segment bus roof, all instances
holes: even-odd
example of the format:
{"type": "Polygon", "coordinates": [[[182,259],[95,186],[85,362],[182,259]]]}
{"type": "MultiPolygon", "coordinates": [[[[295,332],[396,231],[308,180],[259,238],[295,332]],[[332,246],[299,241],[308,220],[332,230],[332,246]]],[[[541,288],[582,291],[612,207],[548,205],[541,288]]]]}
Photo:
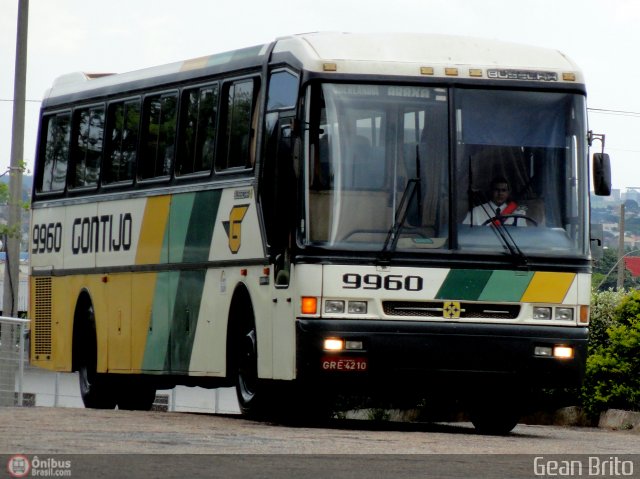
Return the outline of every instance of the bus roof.
{"type": "MultiPolygon", "coordinates": [[[[560,52],[556,50],[494,40],[460,36],[400,33],[369,34],[337,33],[309,33],[279,39],[273,53],[290,50],[302,60],[306,69],[322,71],[326,62],[337,62],[336,71],[354,73],[386,73],[390,71],[396,74],[450,76],[453,72],[446,73],[446,69],[458,68],[458,77],[470,76],[464,69],[505,69],[529,71],[550,71],[562,73],[575,73],[577,82],[583,79],[576,64],[560,52]]],[[[559,80],[564,81],[561,74],[559,80]]]]}
{"type": "MultiPolygon", "coordinates": [[[[559,51],[493,40],[447,35],[394,33],[372,34],[324,32],[303,34],[277,38],[273,50],[274,58],[293,55],[306,71],[335,73],[457,78],[566,82],[583,84],[582,74],[574,63],[559,51]]],[[[45,95],[45,105],[54,98],[102,89],[122,91],[125,86],[160,84],[208,75],[258,67],[266,61],[270,45],[266,44],[120,74],[96,74],[74,73],[58,77],[45,95]]]]}

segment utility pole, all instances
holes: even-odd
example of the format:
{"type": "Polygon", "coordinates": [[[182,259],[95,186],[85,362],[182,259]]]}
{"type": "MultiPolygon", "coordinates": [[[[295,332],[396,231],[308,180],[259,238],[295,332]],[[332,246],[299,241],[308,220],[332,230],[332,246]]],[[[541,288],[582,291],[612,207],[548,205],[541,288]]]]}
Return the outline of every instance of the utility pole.
{"type": "Polygon", "coordinates": [[[24,156],[24,137],[26,86],[27,59],[28,17],[29,0],[18,0],[18,11],[14,87],[12,133],[9,190],[9,232],[6,236],[5,250],[6,254],[3,303],[3,316],[17,316],[18,303],[19,265],[21,229],[22,176],[24,156]]]}
{"type": "MultiPolygon", "coordinates": [[[[28,0],[19,0],[18,11],[13,108],[12,137],[10,166],[9,201],[9,213],[8,232],[5,236],[4,247],[6,256],[5,266],[3,305],[2,312],[4,316],[17,316],[18,291],[19,279],[19,260],[21,229],[20,217],[22,180],[22,168],[24,144],[24,130],[26,86],[27,40],[28,14],[28,0]]],[[[0,326],[0,334],[2,338],[0,344],[0,358],[11,358],[15,355],[16,341],[15,326],[6,322],[0,326]]],[[[0,360],[0,383],[5,384],[15,384],[16,373],[23,358],[19,358],[16,362],[0,360]]],[[[0,406],[14,406],[14,392],[12,388],[0,390],[0,406]]],[[[24,344],[21,337],[19,343],[24,344]]]]}
{"type": "Polygon", "coordinates": [[[624,249],[625,215],[625,206],[623,202],[620,206],[619,236],[618,257],[617,287],[617,290],[620,291],[624,286],[625,265],[624,258],[625,254],[624,249]]]}

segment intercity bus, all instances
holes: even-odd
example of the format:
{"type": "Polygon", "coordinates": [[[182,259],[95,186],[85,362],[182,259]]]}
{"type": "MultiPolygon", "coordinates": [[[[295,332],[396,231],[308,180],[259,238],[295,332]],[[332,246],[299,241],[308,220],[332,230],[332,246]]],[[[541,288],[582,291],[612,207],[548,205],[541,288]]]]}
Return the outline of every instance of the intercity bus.
{"type": "MultiPolygon", "coordinates": [[[[70,74],[56,80],[45,96],[41,110],[32,205],[31,266],[32,364],[55,371],[78,371],[83,404],[93,408],[149,409],[157,390],[182,385],[209,387],[235,386],[241,411],[255,417],[275,412],[310,415],[327,410],[336,396],[377,395],[400,401],[433,395],[463,404],[477,429],[500,434],[512,430],[530,394],[550,387],[576,387],[583,376],[588,333],[590,291],[589,148],[595,135],[588,131],[583,76],[575,64],[557,51],[471,38],[415,34],[314,33],[280,38],[272,43],[123,74],[70,74]],[[517,225],[508,225],[490,211],[486,225],[463,221],[468,212],[490,199],[489,187],[497,176],[508,182],[511,200],[518,203],[517,225]]],[[[594,190],[603,195],[610,187],[607,154],[593,154],[594,190]]]]}

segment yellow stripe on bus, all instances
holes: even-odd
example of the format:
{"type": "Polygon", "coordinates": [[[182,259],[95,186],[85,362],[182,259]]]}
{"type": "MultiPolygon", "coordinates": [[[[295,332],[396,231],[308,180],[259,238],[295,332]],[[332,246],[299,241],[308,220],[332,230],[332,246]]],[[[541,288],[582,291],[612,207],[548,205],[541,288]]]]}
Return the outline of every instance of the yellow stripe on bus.
{"type": "Polygon", "coordinates": [[[157,264],[160,262],[166,226],[167,223],[171,197],[167,195],[148,198],[146,203],[144,217],[141,229],[136,257],[135,265],[152,264],[157,264]]]}
{"type": "Polygon", "coordinates": [[[562,303],[576,276],[575,272],[573,273],[536,272],[525,292],[522,298],[522,302],[549,303],[562,303]]]}

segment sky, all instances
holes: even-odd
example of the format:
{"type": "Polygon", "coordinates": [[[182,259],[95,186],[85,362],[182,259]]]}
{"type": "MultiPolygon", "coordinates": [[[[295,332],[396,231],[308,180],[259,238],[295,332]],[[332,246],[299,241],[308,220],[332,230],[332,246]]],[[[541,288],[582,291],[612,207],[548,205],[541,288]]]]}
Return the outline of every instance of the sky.
{"type": "MultiPolygon", "coordinates": [[[[560,50],[577,63],[585,75],[588,93],[589,129],[606,135],[606,152],[611,155],[613,188],[640,187],[640,146],[635,141],[640,131],[640,64],[637,60],[637,49],[640,45],[640,1],[635,0],[235,0],[30,0],[24,160],[32,172],[40,102],[45,91],[58,76],[74,71],[119,73],[269,42],[280,36],[315,31],[376,32],[412,32],[463,35],[515,42],[560,50]]],[[[18,0],[0,0],[0,173],[5,172],[10,162],[13,87],[18,0]]],[[[600,143],[592,151],[601,151],[600,143]]]]}

